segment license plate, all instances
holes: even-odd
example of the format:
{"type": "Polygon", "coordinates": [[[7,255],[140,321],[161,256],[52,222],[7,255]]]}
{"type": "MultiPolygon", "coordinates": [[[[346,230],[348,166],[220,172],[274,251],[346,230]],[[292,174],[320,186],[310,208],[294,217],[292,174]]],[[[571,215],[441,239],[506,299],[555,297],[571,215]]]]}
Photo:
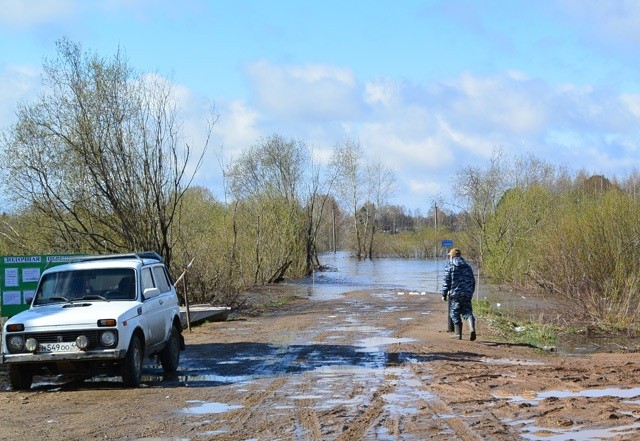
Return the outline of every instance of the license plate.
{"type": "Polygon", "coordinates": [[[56,352],[69,352],[78,351],[78,349],[75,342],[65,342],[61,343],[41,343],[39,346],[39,352],[47,353],[56,352]]]}

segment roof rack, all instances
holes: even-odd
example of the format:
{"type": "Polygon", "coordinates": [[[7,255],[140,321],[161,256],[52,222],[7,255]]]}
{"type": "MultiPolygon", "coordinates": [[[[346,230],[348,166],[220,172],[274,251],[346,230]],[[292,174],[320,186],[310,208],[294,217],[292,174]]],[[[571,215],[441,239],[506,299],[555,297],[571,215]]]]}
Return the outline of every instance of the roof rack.
{"type": "Polygon", "coordinates": [[[96,260],[112,260],[119,259],[136,258],[140,260],[147,259],[153,259],[158,261],[163,262],[163,258],[155,251],[145,251],[141,252],[119,254],[103,255],[98,255],[79,257],[76,262],[96,260]]]}

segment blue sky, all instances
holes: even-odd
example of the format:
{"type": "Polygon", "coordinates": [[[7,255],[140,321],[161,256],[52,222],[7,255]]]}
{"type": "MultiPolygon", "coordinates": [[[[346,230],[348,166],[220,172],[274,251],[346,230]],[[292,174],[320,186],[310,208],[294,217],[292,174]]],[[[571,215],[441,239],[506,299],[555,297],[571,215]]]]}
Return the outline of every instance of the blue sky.
{"type": "Polygon", "coordinates": [[[220,155],[229,158],[274,133],[306,142],[320,161],[326,160],[335,144],[351,138],[359,141],[368,158],[381,161],[394,170],[399,188],[391,202],[426,213],[436,197],[450,198],[455,173],[465,166],[485,164],[497,146],[509,156],[530,154],[575,172],[602,173],[609,177],[624,177],[637,167],[640,153],[640,2],[633,0],[484,1],[480,0],[419,1],[415,0],[384,1],[142,0],[0,0],[0,129],[13,124],[16,102],[33,99],[40,87],[40,71],[44,58],[55,56],[55,40],[66,37],[107,58],[122,49],[134,69],[166,76],[174,82],[182,107],[186,140],[194,147],[201,146],[205,114],[213,103],[220,114],[203,168],[195,181],[221,195],[220,155]]]}

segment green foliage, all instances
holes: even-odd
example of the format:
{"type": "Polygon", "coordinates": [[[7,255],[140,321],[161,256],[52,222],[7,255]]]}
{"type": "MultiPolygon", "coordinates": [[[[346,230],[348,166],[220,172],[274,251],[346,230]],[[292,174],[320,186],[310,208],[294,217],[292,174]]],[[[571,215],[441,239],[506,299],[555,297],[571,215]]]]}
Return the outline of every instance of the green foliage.
{"type": "Polygon", "coordinates": [[[551,190],[540,185],[535,185],[525,188],[515,188],[507,191],[498,204],[494,213],[486,223],[484,269],[490,273],[494,282],[501,283],[506,281],[519,284],[526,284],[526,278],[530,271],[531,259],[531,253],[541,236],[545,235],[548,229],[553,227],[553,210],[557,208],[557,199],[551,190]]]}
{"type": "Polygon", "coordinates": [[[192,266],[189,270],[186,277],[190,301],[197,303],[209,302],[213,299],[217,304],[228,305],[234,305],[240,286],[238,278],[233,277],[232,239],[232,227],[228,210],[223,204],[217,201],[209,190],[199,187],[193,187],[186,192],[180,218],[180,237],[174,249],[174,264],[171,272],[177,278],[193,259],[192,266]]]}
{"type": "Polygon", "coordinates": [[[444,238],[451,239],[457,244],[461,243],[462,235],[450,232],[447,227],[440,227],[436,228],[427,226],[423,226],[412,231],[402,231],[395,234],[382,233],[377,236],[377,248],[376,257],[383,257],[416,258],[433,258],[436,254],[439,256],[446,254],[446,248],[441,247],[441,243],[444,238]]]}
{"type": "Polygon", "coordinates": [[[193,264],[188,273],[190,298],[198,302],[213,302],[233,306],[239,299],[238,294],[252,285],[268,283],[283,270],[292,277],[301,276],[304,270],[305,254],[301,230],[304,220],[302,212],[295,202],[270,198],[251,198],[229,205],[218,202],[207,189],[193,188],[187,194],[181,217],[181,240],[174,251],[177,263],[173,271],[177,275],[195,257],[193,264]]]}
{"type": "Polygon", "coordinates": [[[559,331],[556,327],[544,324],[527,321],[523,321],[506,316],[500,311],[494,308],[486,301],[473,301],[474,314],[479,317],[484,321],[490,324],[492,328],[497,330],[503,339],[510,342],[527,344],[539,348],[552,347],[556,345],[557,337],[559,331]]]}
{"type": "Polygon", "coordinates": [[[571,203],[561,205],[562,209],[556,213],[556,225],[545,232],[536,243],[532,253],[531,278],[546,290],[569,299],[581,308],[584,316],[599,325],[615,323],[619,326],[636,326],[639,316],[638,307],[640,296],[640,205],[629,195],[616,189],[597,194],[571,193],[571,203]]]}
{"type": "Polygon", "coordinates": [[[524,286],[550,293],[574,306],[583,322],[601,327],[637,328],[640,298],[640,205],[637,200],[638,174],[632,175],[621,186],[600,175],[590,176],[582,172],[572,179],[561,169],[555,169],[531,157],[518,158],[511,164],[501,157],[496,155],[487,167],[468,168],[459,173],[459,192],[468,202],[468,222],[460,241],[471,246],[480,266],[493,282],[524,286]]]}

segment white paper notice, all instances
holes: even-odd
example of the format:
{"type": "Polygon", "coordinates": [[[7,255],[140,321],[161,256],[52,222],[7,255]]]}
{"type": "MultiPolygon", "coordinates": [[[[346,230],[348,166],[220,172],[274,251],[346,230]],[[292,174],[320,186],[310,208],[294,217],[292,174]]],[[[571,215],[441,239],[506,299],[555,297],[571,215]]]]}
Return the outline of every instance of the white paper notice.
{"type": "Polygon", "coordinates": [[[3,294],[3,304],[6,305],[18,305],[22,303],[21,300],[21,292],[19,291],[4,291],[3,294]]]}
{"type": "Polygon", "coordinates": [[[30,304],[31,300],[33,299],[35,295],[35,291],[31,290],[25,290],[24,292],[23,290],[24,301],[25,303],[30,304]]]}
{"type": "Polygon", "coordinates": [[[19,285],[18,276],[18,268],[5,268],[5,282],[4,286],[14,287],[19,285]]]}
{"type": "Polygon", "coordinates": [[[22,282],[36,282],[39,280],[40,274],[40,269],[38,268],[23,268],[22,271],[22,282]]]}

